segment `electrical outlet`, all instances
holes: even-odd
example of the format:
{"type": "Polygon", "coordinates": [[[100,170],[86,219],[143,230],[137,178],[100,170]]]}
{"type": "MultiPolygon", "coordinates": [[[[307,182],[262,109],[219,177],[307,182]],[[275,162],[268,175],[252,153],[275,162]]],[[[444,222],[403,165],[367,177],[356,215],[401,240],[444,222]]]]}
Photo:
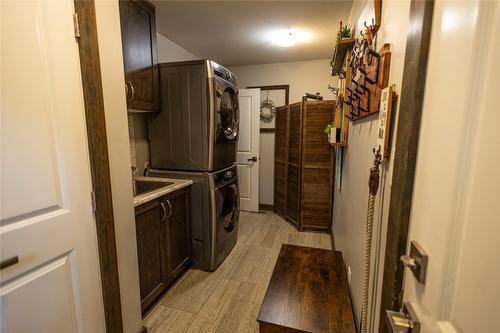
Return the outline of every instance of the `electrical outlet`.
{"type": "Polygon", "coordinates": [[[347,270],[348,284],[350,288],[351,285],[351,270],[350,266],[348,266],[347,270]]]}

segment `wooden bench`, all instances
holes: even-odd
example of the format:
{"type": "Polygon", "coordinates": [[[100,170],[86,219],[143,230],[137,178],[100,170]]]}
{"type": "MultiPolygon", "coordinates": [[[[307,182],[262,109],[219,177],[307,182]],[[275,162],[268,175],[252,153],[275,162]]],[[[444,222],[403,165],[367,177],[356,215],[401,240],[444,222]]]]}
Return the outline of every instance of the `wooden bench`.
{"type": "Polygon", "coordinates": [[[353,314],[347,279],[341,252],[283,244],[278,258],[258,316],[259,328],[260,333],[277,332],[297,332],[356,333],[356,329],[353,314]]]}

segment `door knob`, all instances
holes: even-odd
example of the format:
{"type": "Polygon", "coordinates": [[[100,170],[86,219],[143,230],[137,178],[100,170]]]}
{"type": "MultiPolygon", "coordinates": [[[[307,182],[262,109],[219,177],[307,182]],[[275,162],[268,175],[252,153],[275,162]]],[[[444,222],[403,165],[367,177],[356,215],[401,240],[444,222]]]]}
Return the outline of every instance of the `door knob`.
{"type": "Polygon", "coordinates": [[[257,157],[254,156],[254,157],[247,159],[247,161],[251,161],[256,162],[258,160],[257,157]]]}

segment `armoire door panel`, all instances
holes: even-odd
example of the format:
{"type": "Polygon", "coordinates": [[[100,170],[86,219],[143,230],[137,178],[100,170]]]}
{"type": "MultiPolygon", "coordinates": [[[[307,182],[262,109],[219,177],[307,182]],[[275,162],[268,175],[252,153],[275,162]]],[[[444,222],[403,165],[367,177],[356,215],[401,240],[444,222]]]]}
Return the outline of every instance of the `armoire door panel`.
{"type": "Polygon", "coordinates": [[[301,103],[297,103],[290,105],[289,118],[288,143],[288,163],[300,164],[300,151],[302,128],[301,120],[302,118],[302,108],[301,103]]]}
{"type": "Polygon", "coordinates": [[[300,230],[308,229],[326,231],[330,230],[331,221],[333,177],[334,173],[334,155],[331,147],[324,132],[324,128],[332,122],[334,110],[335,101],[305,101],[278,108],[276,119],[275,179],[275,212],[292,223],[300,230]]]}
{"type": "Polygon", "coordinates": [[[287,172],[286,211],[286,216],[289,221],[297,225],[299,224],[299,220],[300,192],[300,167],[289,164],[287,168],[287,172]]]}
{"type": "Polygon", "coordinates": [[[285,207],[286,185],[286,164],[282,162],[275,160],[275,179],[274,202],[274,212],[283,217],[285,216],[285,207]]]}

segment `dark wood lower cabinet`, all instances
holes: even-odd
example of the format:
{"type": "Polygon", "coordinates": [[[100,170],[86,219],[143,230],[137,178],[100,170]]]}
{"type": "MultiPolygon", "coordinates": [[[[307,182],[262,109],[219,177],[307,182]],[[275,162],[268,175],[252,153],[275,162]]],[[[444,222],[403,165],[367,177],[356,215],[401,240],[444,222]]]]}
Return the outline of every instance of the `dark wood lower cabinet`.
{"type": "Polygon", "coordinates": [[[168,273],[171,279],[174,279],[182,273],[189,263],[191,256],[191,241],[190,218],[190,202],[188,192],[184,191],[177,192],[174,192],[172,196],[166,198],[167,208],[170,212],[168,216],[166,226],[168,269],[168,273]]]}
{"type": "Polygon", "coordinates": [[[182,274],[189,264],[190,260],[190,241],[191,236],[190,223],[190,193],[189,188],[184,188],[144,204],[135,208],[136,230],[139,271],[141,304],[142,314],[146,312],[178,277],[182,274]]]}

